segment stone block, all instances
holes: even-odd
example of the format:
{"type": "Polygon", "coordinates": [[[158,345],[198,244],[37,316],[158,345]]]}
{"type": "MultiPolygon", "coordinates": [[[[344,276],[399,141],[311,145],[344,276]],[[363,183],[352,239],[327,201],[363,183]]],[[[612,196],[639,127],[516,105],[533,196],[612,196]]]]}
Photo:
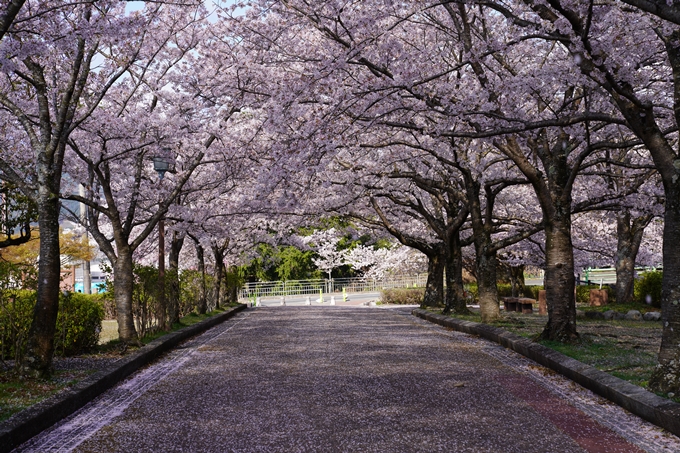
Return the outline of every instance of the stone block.
{"type": "Polygon", "coordinates": [[[585,314],[587,319],[605,319],[604,313],[600,312],[592,311],[586,311],[585,314]]]}
{"type": "Polygon", "coordinates": [[[660,321],[661,319],[661,313],[659,312],[648,312],[643,315],[643,320],[648,321],[660,321]]]}
{"type": "Polygon", "coordinates": [[[592,289],[590,291],[589,306],[602,306],[607,305],[608,301],[608,295],[607,290],[603,289],[592,289]]]}
{"type": "Polygon", "coordinates": [[[627,314],[626,312],[625,319],[628,320],[641,320],[642,318],[641,312],[637,310],[630,310],[627,314]]]}
{"type": "Polygon", "coordinates": [[[613,320],[615,312],[612,310],[607,310],[609,311],[605,311],[603,314],[605,320],[613,320]]]}
{"type": "Polygon", "coordinates": [[[506,312],[509,312],[522,311],[517,309],[518,307],[518,298],[512,297],[506,297],[502,298],[504,304],[504,308],[506,312]]]}
{"type": "Polygon", "coordinates": [[[536,300],[529,298],[519,298],[517,301],[517,311],[521,311],[524,314],[532,314],[533,312],[533,306],[536,302],[536,300]]]}

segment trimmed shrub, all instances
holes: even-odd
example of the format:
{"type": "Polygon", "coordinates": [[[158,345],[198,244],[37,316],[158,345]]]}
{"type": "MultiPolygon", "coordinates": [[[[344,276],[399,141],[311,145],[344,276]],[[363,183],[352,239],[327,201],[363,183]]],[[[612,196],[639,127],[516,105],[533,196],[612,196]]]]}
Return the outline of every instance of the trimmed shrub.
{"type": "MultiPolygon", "coordinates": [[[[104,310],[99,296],[76,293],[67,293],[60,296],[59,308],[55,336],[55,353],[61,355],[73,355],[90,350],[96,346],[98,342],[104,310]]],[[[27,338],[36,302],[36,291],[21,290],[2,293],[0,300],[0,355],[3,359],[14,359],[21,360],[27,343],[27,338]]]]}
{"type": "MultiPolygon", "coordinates": [[[[478,300],[478,288],[476,283],[463,285],[467,296],[477,303],[478,300]]],[[[499,298],[512,296],[512,286],[508,283],[497,283],[498,294],[499,298]]],[[[543,289],[543,286],[525,286],[525,290],[523,295],[519,297],[529,297],[538,300],[538,291],[543,289]]]]}
{"type": "Polygon", "coordinates": [[[663,275],[663,271],[649,271],[642,274],[639,278],[635,280],[634,287],[634,301],[641,303],[646,303],[647,294],[651,296],[652,307],[661,308],[662,279],[663,275]]]}
{"type": "Polygon", "coordinates": [[[396,304],[422,304],[425,292],[424,288],[397,288],[395,289],[385,289],[381,291],[381,300],[383,303],[396,304]]]}
{"type": "Polygon", "coordinates": [[[0,358],[4,359],[16,359],[21,360],[26,346],[28,333],[32,320],[33,312],[37,298],[35,291],[23,290],[16,290],[16,291],[0,293],[0,358]]]}
{"type": "Polygon", "coordinates": [[[55,352],[65,356],[73,355],[92,350],[97,346],[101,329],[101,324],[104,317],[104,308],[97,295],[91,295],[67,292],[69,293],[62,293],[57,320],[57,328],[55,338],[55,352]]]}

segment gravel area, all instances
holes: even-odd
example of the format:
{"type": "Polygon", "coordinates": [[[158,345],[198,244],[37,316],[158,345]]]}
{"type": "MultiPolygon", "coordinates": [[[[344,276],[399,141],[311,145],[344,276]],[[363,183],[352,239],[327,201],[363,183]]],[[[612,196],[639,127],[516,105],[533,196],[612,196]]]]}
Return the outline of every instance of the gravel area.
{"type": "Polygon", "coordinates": [[[494,452],[680,452],[680,440],[610,404],[525,359],[488,342],[432,325],[409,315],[407,309],[328,307],[281,307],[248,310],[187,343],[125,381],[67,419],[21,446],[15,451],[140,452],[261,452],[334,451],[380,452],[415,451],[494,452]]]}

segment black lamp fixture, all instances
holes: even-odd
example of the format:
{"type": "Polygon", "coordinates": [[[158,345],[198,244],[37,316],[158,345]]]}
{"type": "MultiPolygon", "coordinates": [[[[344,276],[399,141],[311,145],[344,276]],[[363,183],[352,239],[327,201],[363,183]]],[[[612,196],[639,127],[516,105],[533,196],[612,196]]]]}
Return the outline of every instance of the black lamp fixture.
{"type": "Polygon", "coordinates": [[[160,179],[162,180],[166,172],[174,173],[175,171],[174,165],[174,161],[171,157],[159,156],[152,157],[153,161],[154,169],[158,174],[160,179]]]}

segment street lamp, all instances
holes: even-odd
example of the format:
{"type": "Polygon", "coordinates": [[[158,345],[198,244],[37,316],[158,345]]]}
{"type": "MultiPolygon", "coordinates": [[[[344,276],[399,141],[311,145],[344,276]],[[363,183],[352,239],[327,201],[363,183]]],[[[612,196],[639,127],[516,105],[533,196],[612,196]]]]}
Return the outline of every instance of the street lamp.
{"type": "Polygon", "coordinates": [[[169,157],[161,156],[152,157],[154,168],[157,172],[159,176],[159,180],[163,181],[162,180],[166,172],[175,173],[174,164],[174,159],[169,157]]]}
{"type": "MultiPolygon", "coordinates": [[[[165,287],[165,255],[164,250],[165,246],[164,241],[165,236],[164,229],[164,219],[162,215],[158,221],[159,237],[158,274],[158,303],[161,313],[160,312],[161,323],[160,327],[171,327],[165,325],[167,317],[166,312],[165,287]]],[[[154,170],[158,173],[159,179],[159,189],[166,172],[174,173],[174,159],[162,156],[154,156],[153,159],[154,170]]],[[[170,149],[164,149],[167,153],[170,149]]],[[[160,199],[159,201],[159,210],[160,208],[160,199]]]]}

